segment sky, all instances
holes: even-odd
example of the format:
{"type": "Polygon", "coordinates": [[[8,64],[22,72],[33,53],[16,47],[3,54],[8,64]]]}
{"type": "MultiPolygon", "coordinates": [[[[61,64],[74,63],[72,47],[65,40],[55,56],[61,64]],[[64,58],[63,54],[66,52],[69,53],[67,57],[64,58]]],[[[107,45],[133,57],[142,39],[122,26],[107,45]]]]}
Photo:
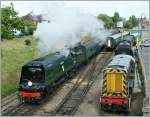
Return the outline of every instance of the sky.
{"type": "MultiPolygon", "coordinates": [[[[69,7],[77,9],[84,13],[89,13],[96,16],[101,13],[106,14],[110,16],[114,16],[113,15],[115,11],[119,12],[120,16],[125,18],[127,19],[130,17],[128,16],[134,15],[137,17],[142,17],[147,16],[145,17],[149,18],[149,1],[13,1],[14,7],[14,8],[18,13],[19,11],[19,16],[22,16],[27,14],[32,11],[33,11],[34,14],[38,14],[42,13],[41,7],[45,8],[44,7],[46,6],[51,7],[49,6],[57,4],[62,5],[66,6],[64,7],[69,7]]],[[[4,7],[10,5],[11,1],[2,1],[1,3],[1,7],[4,7]]]]}

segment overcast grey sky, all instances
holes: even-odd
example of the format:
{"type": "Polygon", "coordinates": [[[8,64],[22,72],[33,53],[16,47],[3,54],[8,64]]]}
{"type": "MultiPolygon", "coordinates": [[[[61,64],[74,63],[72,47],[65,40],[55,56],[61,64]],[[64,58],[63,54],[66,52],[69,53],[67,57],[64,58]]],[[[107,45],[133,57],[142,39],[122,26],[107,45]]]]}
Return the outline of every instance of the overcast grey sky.
{"type": "MultiPolygon", "coordinates": [[[[121,16],[128,19],[129,16],[134,15],[137,17],[141,17],[141,14],[146,15],[147,19],[149,16],[149,1],[56,1],[58,2],[54,1],[13,1],[15,10],[17,10],[18,11],[20,16],[24,15],[32,11],[36,14],[37,14],[41,13],[41,6],[43,7],[46,5],[50,6],[54,4],[54,3],[58,3],[58,4],[66,6],[64,7],[69,7],[78,9],[82,12],[84,13],[88,13],[92,14],[96,16],[101,13],[103,13],[107,14],[111,16],[113,15],[115,11],[119,12],[120,16],[121,16]]],[[[9,1],[2,1],[1,4],[2,7],[9,5],[10,5],[11,2],[9,1]]]]}

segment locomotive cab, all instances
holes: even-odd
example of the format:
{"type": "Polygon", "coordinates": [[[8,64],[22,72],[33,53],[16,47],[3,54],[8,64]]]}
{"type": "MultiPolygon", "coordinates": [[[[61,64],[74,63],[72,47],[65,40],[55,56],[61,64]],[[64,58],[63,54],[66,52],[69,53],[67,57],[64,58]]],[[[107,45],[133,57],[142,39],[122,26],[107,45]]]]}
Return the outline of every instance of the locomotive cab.
{"type": "Polygon", "coordinates": [[[80,43],[74,47],[70,49],[70,53],[76,61],[77,65],[77,66],[84,62],[85,58],[85,49],[80,43]]]}
{"type": "Polygon", "coordinates": [[[74,56],[81,55],[83,52],[82,48],[80,47],[81,48],[77,47],[75,47],[71,49],[70,52],[72,56],[74,56]]]}

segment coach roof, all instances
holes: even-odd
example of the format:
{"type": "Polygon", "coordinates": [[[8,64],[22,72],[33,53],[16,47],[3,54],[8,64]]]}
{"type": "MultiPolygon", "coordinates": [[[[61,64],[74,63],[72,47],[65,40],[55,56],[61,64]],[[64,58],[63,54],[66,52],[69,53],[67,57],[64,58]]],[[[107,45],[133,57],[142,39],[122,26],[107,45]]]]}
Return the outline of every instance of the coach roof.
{"type": "Polygon", "coordinates": [[[126,31],[124,32],[123,33],[123,34],[120,33],[112,35],[107,37],[107,39],[111,38],[116,39],[121,37],[122,34],[124,36],[129,34],[130,33],[126,31]]]}

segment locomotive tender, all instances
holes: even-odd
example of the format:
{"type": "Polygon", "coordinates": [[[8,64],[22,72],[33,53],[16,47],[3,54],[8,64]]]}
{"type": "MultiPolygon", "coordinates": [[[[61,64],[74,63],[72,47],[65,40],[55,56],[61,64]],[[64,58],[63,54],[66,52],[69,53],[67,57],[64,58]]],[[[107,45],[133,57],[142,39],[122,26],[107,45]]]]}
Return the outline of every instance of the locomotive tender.
{"type": "Polygon", "coordinates": [[[56,85],[61,83],[63,81],[71,77],[71,72],[76,70],[76,67],[80,65],[85,62],[88,62],[89,59],[96,54],[103,48],[105,44],[103,41],[97,40],[91,40],[86,42],[78,44],[74,47],[67,50],[69,50],[69,54],[67,56],[60,51],[60,52],[53,53],[48,55],[44,57],[39,58],[31,61],[24,65],[22,68],[21,76],[19,86],[19,96],[21,100],[30,102],[37,101],[37,102],[42,99],[42,97],[46,95],[51,92],[56,85]]]}
{"type": "Polygon", "coordinates": [[[115,51],[115,55],[121,54],[125,54],[133,56],[134,55],[133,48],[136,44],[136,40],[134,36],[132,35],[128,35],[126,36],[125,36],[121,42],[120,42],[115,51]]]}

